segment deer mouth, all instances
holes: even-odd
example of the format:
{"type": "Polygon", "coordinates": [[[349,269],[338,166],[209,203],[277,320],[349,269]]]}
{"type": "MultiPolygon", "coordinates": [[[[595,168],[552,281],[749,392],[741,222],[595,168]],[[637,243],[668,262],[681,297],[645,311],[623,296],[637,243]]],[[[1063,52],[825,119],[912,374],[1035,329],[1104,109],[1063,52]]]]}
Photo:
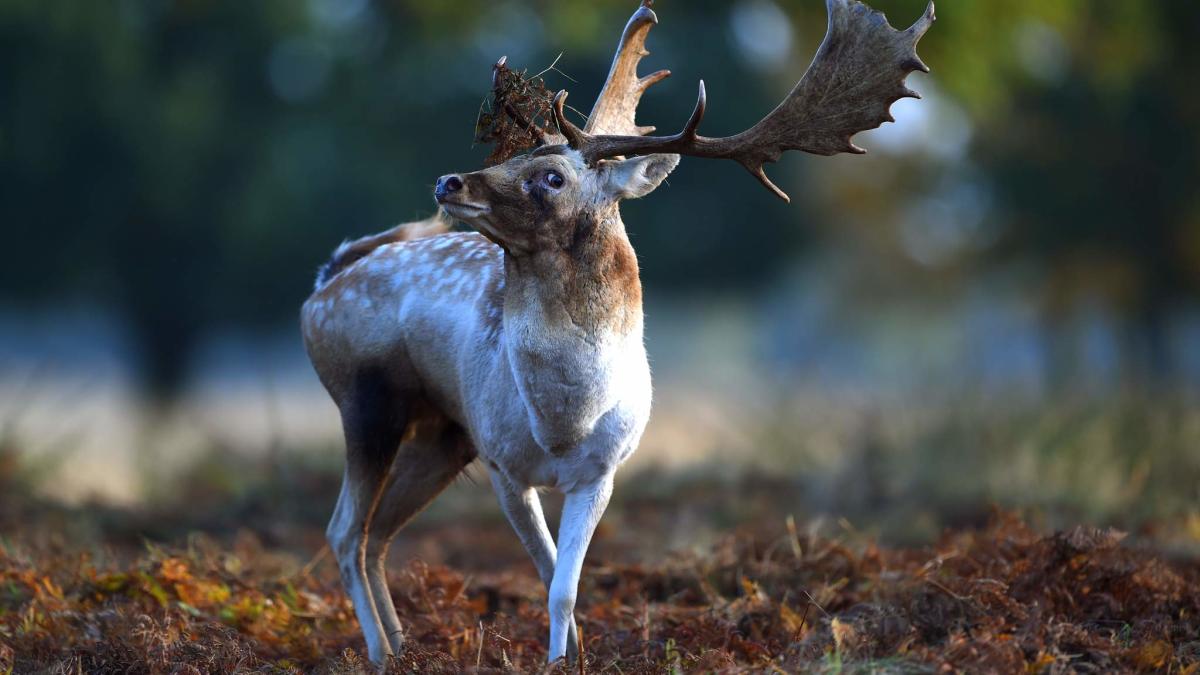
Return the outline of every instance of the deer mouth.
{"type": "Polygon", "coordinates": [[[439,202],[442,207],[453,216],[462,219],[473,219],[491,212],[489,205],[466,202],[461,202],[443,198],[439,202]]]}

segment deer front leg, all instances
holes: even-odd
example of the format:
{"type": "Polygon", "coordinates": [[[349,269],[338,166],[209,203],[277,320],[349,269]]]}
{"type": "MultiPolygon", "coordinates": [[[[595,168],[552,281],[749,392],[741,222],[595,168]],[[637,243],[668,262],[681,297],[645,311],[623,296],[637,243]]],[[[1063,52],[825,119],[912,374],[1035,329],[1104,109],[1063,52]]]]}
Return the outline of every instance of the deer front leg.
{"type": "MultiPolygon", "coordinates": [[[[548,593],[550,592],[554,576],[557,552],[545,519],[538,494],[533,488],[518,489],[497,471],[491,471],[491,480],[503,512],[529,554],[548,593]]],[[[567,655],[572,660],[578,656],[577,631],[574,617],[570,616],[567,628],[567,655]]]]}
{"type": "Polygon", "coordinates": [[[608,475],[596,483],[576,489],[566,494],[559,531],[559,555],[555,568],[549,594],[550,636],[548,660],[553,662],[566,654],[570,627],[574,620],[573,614],[583,560],[597,525],[606,508],[612,492],[612,476],[608,475]]]}

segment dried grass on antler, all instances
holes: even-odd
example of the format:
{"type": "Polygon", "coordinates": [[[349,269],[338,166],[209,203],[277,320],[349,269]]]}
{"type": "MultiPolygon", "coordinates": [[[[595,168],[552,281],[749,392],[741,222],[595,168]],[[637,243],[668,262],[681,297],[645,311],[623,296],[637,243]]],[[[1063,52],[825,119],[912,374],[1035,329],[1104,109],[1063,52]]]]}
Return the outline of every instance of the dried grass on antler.
{"type": "Polygon", "coordinates": [[[491,94],[476,121],[476,142],[493,145],[492,151],[485,160],[486,167],[501,164],[517,154],[541,145],[563,143],[565,139],[556,132],[552,107],[554,94],[547,89],[542,78],[538,76],[526,77],[526,71],[516,71],[506,67],[506,58],[502,57],[493,68],[493,85],[491,94]]]}

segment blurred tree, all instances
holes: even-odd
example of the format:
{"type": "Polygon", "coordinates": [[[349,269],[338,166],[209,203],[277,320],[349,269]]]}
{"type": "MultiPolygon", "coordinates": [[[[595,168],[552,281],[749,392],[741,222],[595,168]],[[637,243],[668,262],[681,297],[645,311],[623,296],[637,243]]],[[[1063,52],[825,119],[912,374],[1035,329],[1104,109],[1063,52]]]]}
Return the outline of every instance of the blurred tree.
{"type": "MultiPolygon", "coordinates": [[[[601,84],[616,38],[634,0],[434,3],[415,0],[321,0],[224,3],[207,0],[92,2],[0,1],[0,214],[10,255],[0,270],[0,296],[22,303],[97,302],[123,315],[132,329],[146,384],[159,393],[177,389],[197,340],[216,327],[274,329],[294,316],[316,267],[338,241],[429,213],[429,184],[441,172],[477,166],[485,151],[470,147],[474,117],[485,91],[490,64],[502,54],[536,72],[565,52],[557,66],[574,79],[547,72],[550,87],[571,87],[573,101],[590,102],[601,84]]],[[[851,253],[870,293],[899,292],[910,279],[939,294],[965,285],[977,261],[1032,267],[1048,292],[1047,308],[1070,307],[1095,296],[1130,318],[1149,354],[1157,354],[1157,328],[1179,300],[1195,300],[1200,253],[1200,205],[1194,197],[1200,100],[1181,75],[1196,66],[1196,3],[1069,0],[960,1],[939,6],[939,24],[921,46],[943,100],[965,112],[974,141],[967,156],[934,161],[920,152],[840,160],[787,158],[770,172],[797,200],[790,208],[771,200],[738,168],[717,162],[687,161],[652,199],[627,204],[627,219],[651,289],[740,291],[773,281],[812,248],[815,214],[828,224],[824,242],[851,253]],[[930,193],[969,174],[994,194],[990,219],[1000,234],[989,248],[966,248],[934,265],[912,260],[898,242],[930,193]]],[[[699,77],[707,81],[711,101],[703,130],[714,135],[742,130],[769,109],[802,73],[824,31],[824,8],[818,0],[660,2],[663,25],[652,38],[646,68],[669,67],[675,74],[646,97],[640,118],[670,132],[687,117],[699,77]]],[[[919,15],[925,0],[875,0],[899,24],[919,15]]]]}
{"type": "MultiPolygon", "coordinates": [[[[1145,3],[1102,2],[1090,4],[1064,39],[1061,56],[1028,56],[1027,76],[1014,84],[1009,111],[978,134],[977,157],[996,185],[1003,234],[991,254],[996,262],[1037,266],[1041,277],[1044,311],[1051,335],[1061,335],[1061,318],[1095,303],[1119,317],[1125,328],[1121,352],[1127,377],[1140,380],[1170,377],[1174,371],[1167,342],[1171,316],[1200,291],[1188,238],[1196,226],[1195,180],[1200,169],[1200,91],[1179,79],[1200,65],[1200,4],[1183,2],[1145,3]]],[[[1060,346],[1052,362],[1073,376],[1069,347],[1060,346]]]]}

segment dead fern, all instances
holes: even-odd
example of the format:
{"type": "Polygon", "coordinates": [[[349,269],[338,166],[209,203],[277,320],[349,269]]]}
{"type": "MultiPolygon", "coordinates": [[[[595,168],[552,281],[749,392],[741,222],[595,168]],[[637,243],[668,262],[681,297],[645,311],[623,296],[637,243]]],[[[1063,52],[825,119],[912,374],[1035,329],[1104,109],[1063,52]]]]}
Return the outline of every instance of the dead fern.
{"type": "Polygon", "coordinates": [[[540,74],[527,77],[527,71],[516,71],[506,67],[506,61],[503,57],[494,67],[492,92],[481,107],[476,123],[476,142],[494,146],[485,160],[486,167],[501,164],[516,155],[543,144],[556,142],[557,133],[553,125],[552,103],[554,94],[547,88],[540,74]]]}

